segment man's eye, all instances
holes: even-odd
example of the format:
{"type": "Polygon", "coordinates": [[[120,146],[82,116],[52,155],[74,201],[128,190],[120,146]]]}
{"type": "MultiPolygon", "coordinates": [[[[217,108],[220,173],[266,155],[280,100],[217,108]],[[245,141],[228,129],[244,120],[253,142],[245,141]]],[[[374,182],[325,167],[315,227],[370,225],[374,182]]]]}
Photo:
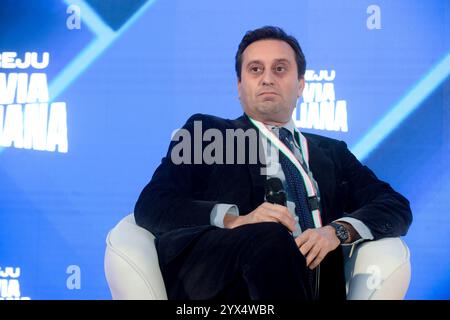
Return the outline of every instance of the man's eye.
{"type": "Polygon", "coordinates": [[[254,66],[250,68],[250,71],[253,73],[257,73],[261,71],[261,68],[258,66],[254,66]]]}
{"type": "Polygon", "coordinates": [[[283,66],[277,66],[275,70],[278,72],[285,72],[286,70],[287,69],[283,66]]]}

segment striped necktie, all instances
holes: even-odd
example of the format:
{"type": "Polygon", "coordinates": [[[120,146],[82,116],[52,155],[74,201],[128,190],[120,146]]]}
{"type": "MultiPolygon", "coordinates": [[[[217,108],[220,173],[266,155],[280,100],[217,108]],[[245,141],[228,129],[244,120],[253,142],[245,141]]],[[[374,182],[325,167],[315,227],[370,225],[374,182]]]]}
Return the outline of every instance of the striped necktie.
{"type": "MultiPolygon", "coordinates": [[[[303,233],[306,229],[315,228],[310,208],[308,204],[308,198],[302,175],[297,168],[287,157],[281,150],[279,153],[279,158],[282,169],[286,179],[288,191],[295,203],[295,213],[299,218],[299,222],[303,233]]],[[[294,144],[291,132],[285,128],[280,128],[279,133],[279,138],[294,154],[294,144]]],[[[316,271],[308,268],[306,271],[312,294],[314,295],[316,285],[315,283],[316,271]]]]}
{"type": "MultiPolygon", "coordinates": [[[[310,209],[309,209],[307,192],[304,183],[303,177],[295,165],[281,152],[279,152],[280,162],[283,171],[286,178],[287,186],[292,196],[295,203],[295,211],[299,218],[299,221],[302,231],[315,227],[310,209]]],[[[294,154],[294,143],[292,135],[286,128],[280,128],[279,133],[279,138],[294,154]]]]}

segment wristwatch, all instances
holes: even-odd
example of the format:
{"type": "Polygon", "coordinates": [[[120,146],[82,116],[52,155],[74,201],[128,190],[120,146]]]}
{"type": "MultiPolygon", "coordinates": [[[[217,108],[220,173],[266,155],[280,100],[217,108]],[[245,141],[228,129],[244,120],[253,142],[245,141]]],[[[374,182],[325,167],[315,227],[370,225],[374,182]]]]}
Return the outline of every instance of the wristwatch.
{"type": "Polygon", "coordinates": [[[335,230],[336,235],[342,245],[344,243],[348,240],[349,236],[349,233],[347,229],[341,224],[333,222],[332,221],[329,225],[333,227],[335,230]]]}

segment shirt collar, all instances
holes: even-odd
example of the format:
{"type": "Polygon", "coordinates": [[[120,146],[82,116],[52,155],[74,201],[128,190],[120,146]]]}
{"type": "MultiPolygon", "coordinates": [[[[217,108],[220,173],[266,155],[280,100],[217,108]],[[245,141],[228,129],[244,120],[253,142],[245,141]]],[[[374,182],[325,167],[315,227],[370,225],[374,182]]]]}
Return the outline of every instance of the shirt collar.
{"type": "MultiPolygon", "coordinates": [[[[292,118],[286,123],[286,124],[282,126],[288,130],[293,134],[294,139],[293,139],[296,146],[300,151],[302,154],[302,160],[303,162],[305,158],[303,156],[304,152],[308,152],[307,150],[303,150],[302,146],[301,141],[305,139],[301,132],[297,129],[292,118]]],[[[266,126],[269,130],[273,131],[274,128],[278,128],[277,129],[281,128],[276,126],[263,123],[263,122],[256,120],[248,116],[251,120],[263,126],[266,126]]]]}

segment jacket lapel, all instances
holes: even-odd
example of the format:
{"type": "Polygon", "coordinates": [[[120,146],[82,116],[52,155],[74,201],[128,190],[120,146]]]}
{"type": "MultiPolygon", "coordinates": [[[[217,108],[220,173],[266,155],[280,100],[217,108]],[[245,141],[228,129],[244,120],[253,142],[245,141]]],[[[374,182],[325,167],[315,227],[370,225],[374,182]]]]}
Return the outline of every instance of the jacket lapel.
{"type": "Polygon", "coordinates": [[[335,167],[328,150],[322,148],[309,138],[307,134],[305,136],[308,142],[309,156],[309,166],[314,178],[318,185],[321,198],[321,208],[322,220],[324,224],[329,222],[329,211],[332,205],[332,199],[334,199],[336,177],[335,176],[335,167]]]}
{"type": "MultiPolygon", "coordinates": [[[[262,170],[263,166],[260,160],[258,155],[256,164],[250,164],[246,166],[248,170],[253,188],[252,189],[252,207],[255,208],[260,205],[264,201],[265,191],[265,184],[267,177],[262,174],[262,170]]],[[[252,129],[256,130],[259,141],[261,138],[258,129],[254,126],[245,114],[244,114],[235,120],[236,127],[245,130],[253,128],[252,129]]],[[[246,153],[247,159],[249,158],[248,156],[249,148],[247,148],[246,153]]],[[[261,145],[259,142],[258,147],[258,152],[261,145]]]]}

